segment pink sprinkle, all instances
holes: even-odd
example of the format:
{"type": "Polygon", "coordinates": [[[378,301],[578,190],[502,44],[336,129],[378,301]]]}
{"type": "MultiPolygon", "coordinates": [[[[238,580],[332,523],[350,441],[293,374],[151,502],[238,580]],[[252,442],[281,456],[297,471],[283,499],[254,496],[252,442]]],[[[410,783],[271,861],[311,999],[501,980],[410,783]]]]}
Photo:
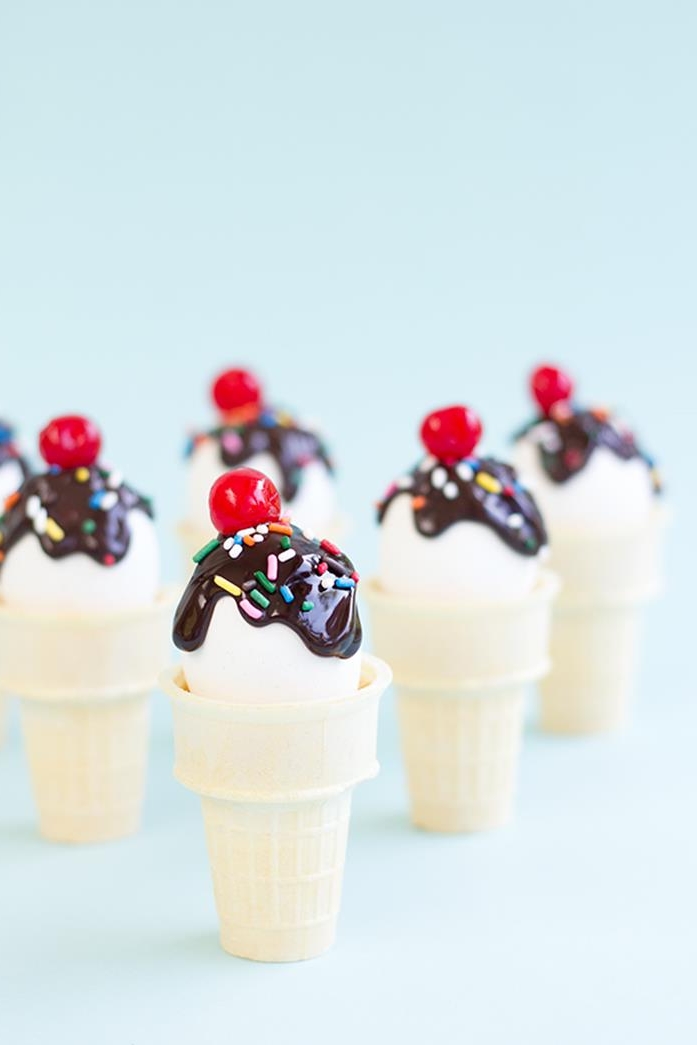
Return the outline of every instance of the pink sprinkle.
{"type": "Polygon", "coordinates": [[[328,568],[328,564],[325,562],[320,562],[317,567],[317,573],[321,575],[325,573],[328,568]]]}
{"type": "Polygon", "coordinates": [[[240,600],[239,604],[240,608],[246,612],[252,619],[259,619],[262,615],[261,610],[254,606],[247,598],[240,600]]]}
{"type": "Polygon", "coordinates": [[[350,575],[352,580],[353,579],[355,583],[358,583],[360,578],[358,573],[357,571],[353,571],[351,575],[350,575]]]}
{"type": "Polygon", "coordinates": [[[278,574],[278,560],[276,554],[269,554],[267,561],[267,576],[270,581],[276,581],[278,574]]]}
{"type": "Polygon", "coordinates": [[[331,554],[336,555],[340,555],[341,553],[339,548],[329,540],[323,539],[320,546],[322,548],[331,554]]]}

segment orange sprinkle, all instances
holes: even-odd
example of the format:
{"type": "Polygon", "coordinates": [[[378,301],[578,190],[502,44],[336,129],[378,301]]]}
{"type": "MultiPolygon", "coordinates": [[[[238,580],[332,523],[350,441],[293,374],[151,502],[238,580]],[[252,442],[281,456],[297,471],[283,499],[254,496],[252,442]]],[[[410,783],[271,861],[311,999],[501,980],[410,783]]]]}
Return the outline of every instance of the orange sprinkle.
{"type": "Polygon", "coordinates": [[[0,551],[0,562],[2,562],[4,560],[5,554],[3,551],[0,551]]]}
{"type": "Polygon", "coordinates": [[[292,534],[292,529],[290,526],[284,525],[277,523],[269,523],[268,526],[269,531],[275,533],[291,536],[292,534]]]}
{"type": "Polygon", "coordinates": [[[248,546],[254,546],[255,543],[251,535],[246,535],[243,539],[245,544],[248,546]]]}
{"type": "Polygon", "coordinates": [[[20,494],[18,490],[6,498],[4,504],[5,510],[10,510],[20,499],[20,494]]]}
{"type": "Polygon", "coordinates": [[[423,507],[426,503],[426,498],[423,496],[417,496],[412,498],[412,507],[417,510],[423,507]]]}

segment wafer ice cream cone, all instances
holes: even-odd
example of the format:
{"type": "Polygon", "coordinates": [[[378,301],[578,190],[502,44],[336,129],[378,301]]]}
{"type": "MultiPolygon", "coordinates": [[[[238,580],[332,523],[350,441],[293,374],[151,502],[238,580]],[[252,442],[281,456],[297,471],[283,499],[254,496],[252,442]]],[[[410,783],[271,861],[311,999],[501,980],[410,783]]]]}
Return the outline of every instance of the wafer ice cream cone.
{"type": "Polygon", "coordinates": [[[532,390],[541,415],[517,437],[516,458],[541,503],[551,535],[551,564],[562,580],[562,591],[555,610],[552,632],[552,670],[540,687],[540,719],[543,730],[571,734],[599,733],[619,729],[627,720],[636,679],[644,605],[656,596],[661,584],[661,552],[667,512],[655,496],[660,492],[660,480],[652,461],[639,449],[632,433],[605,409],[582,410],[573,404],[571,381],[557,368],[541,367],[532,375],[532,390]]]}
{"type": "Polygon", "coordinates": [[[334,940],[339,912],[353,787],[376,774],[377,711],[379,698],[390,679],[387,668],[373,658],[365,657],[359,687],[342,698],[289,703],[239,704],[212,700],[188,691],[181,670],[164,674],[162,685],[173,701],[176,762],[175,775],[186,787],[200,794],[223,948],[236,955],[262,961],[294,961],[314,957],[327,949],[334,940]]]}
{"type": "Polygon", "coordinates": [[[239,469],[217,480],[210,494],[211,515],[217,536],[196,553],[196,568],[175,615],[174,640],[183,655],[182,669],[165,672],[160,682],[173,703],[177,779],[201,796],[222,946],[232,954],[261,961],[294,961],[318,956],[333,943],[339,910],[353,787],[377,773],[376,746],[378,700],[390,679],[389,668],[374,658],[360,658],[361,628],[356,606],[357,574],[347,557],[329,540],[317,540],[282,518],[279,494],[269,479],[253,469],[239,469]]]}
{"type": "Polygon", "coordinates": [[[509,820],[513,810],[526,690],[548,671],[550,605],[558,589],[553,575],[543,573],[532,591],[515,599],[489,603],[470,601],[443,602],[388,594],[376,580],[366,585],[375,647],[392,667],[397,694],[400,729],[413,821],[418,826],[432,831],[469,832],[500,827],[509,820]]]}
{"type": "Polygon", "coordinates": [[[284,510],[310,530],[338,542],[345,538],[346,521],[338,512],[333,465],[323,440],[315,431],[298,423],[286,412],[268,406],[257,378],[247,370],[229,369],[218,375],[211,388],[211,399],[218,416],[215,427],[191,436],[186,447],[186,472],[187,496],[186,515],[176,529],[184,558],[184,576],[189,574],[191,557],[213,537],[207,507],[208,493],[215,480],[229,469],[244,466],[259,470],[269,476],[281,493],[284,510]]]}
{"type": "Polygon", "coordinates": [[[98,467],[99,434],[85,418],[58,418],[43,431],[40,445],[50,471],[27,480],[11,499],[2,525],[2,561],[0,569],[0,685],[20,697],[22,726],[41,833],[55,842],[99,842],[132,833],[139,826],[145,783],[149,712],[148,699],[165,655],[172,599],[168,593],[157,594],[158,575],[157,544],[148,504],[123,483],[118,473],[98,467]]]}
{"type": "Polygon", "coordinates": [[[429,415],[421,429],[427,456],[391,487],[380,504],[380,573],[367,587],[376,650],[392,667],[398,698],[398,711],[413,823],[431,831],[468,832],[499,827],[509,819],[514,805],[525,690],[547,671],[550,609],[557,587],[554,577],[539,570],[546,543],[544,526],[535,505],[511,468],[493,459],[472,456],[482,429],[476,416],[465,407],[452,407],[429,415]]]}

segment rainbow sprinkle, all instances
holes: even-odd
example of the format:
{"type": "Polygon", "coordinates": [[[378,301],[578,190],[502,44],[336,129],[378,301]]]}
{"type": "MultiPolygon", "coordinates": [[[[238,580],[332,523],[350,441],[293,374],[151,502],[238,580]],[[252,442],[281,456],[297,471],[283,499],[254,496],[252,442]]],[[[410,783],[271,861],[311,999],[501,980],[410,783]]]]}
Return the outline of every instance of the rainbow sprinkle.
{"type": "Polygon", "coordinates": [[[262,615],[261,611],[251,604],[248,599],[244,598],[239,603],[240,608],[252,619],[260,619],[262,615]]]}
{"type": "Polygon", "coordinates": [[[269,607],[270,603],[269,599],[261,593],[258,589],[255,589],[250,592],[250,598],[254,600],[258,605],[264,609],[266,609],[269,607]]]}
{"type": "Polygon", "coordinates": [[[477,475],[475,481],[476,483],[488,492],[495,494],[501,493],[502,488],[502,484],[493,476],[488,473],[480,471],[477,475]]]}
{"type": "Polygon", "coordinates": [[[194,554],[192,562],[199,563],[204,559],[219,546],[219,542],[217,539],[213,539],[205,545],[194,554]]]}
{"type": "Polygon", "coordinates": [[[254,575],[257,580],[266,591],[270,593],[275,593],[276,589],[276,585],[270,581],[262,571],[255,571],[254,575]]]}
{"type": "Polygon", "coordinates": [[[49,517],[46,522],[45,532],[50,539],[56,543],[61,542],[65,537],[65,532],[53,518],[49,517]]]}
{"type": "Polygon", "coordinates": [[[293,601],[294,597],[290,589],[287,585],[281,585],[279,591],[283,598],[286,603],[290,603],[293,601]]]}
{"type": "Polygon", "coordinates": [[[311,611],[314,607],[314,603],[306,599],[302,604],[301,608],[303,612],[307,612],[311,611]]]}
{"type": "Polygon", "coordinates": [[[219,575],[215,575],[213,579],[216,585],[229,594],[236,597],[242,595],[242,589],[219,575]]]}

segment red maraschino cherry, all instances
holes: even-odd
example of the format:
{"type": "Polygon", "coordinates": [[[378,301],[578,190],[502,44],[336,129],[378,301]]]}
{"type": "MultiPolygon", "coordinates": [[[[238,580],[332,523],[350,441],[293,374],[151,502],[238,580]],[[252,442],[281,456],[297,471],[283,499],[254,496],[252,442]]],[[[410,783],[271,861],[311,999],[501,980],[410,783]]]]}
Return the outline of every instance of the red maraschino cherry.
{"type": "Polygon", "coordinates": [[[530,377],[530,387],[532,395],[544,415],[548,416],[555,405],[560,402],[567,402],[573,396],[573,383],[567,374],[559,368],[549,365],[545,365],[537,368],[530,377]]]}
{"type": "Polygon", "coordinates": [[[66,469],[81,467],[88,467],[95,463],[101,447],[101,437],[99,431],[92,421],[85,417],[77,415],[64,415],[51,420],[39,434],[39,447],[41,455],[48,465],[66,469]]]}
{"type": "Polygon", "coordinates": [[[248,468],[241,468],[223,474],[212,486],[209,497],[209,505],[211,520],[217,531],[229,536],[240,530],[266,523],[278,521],[281,515],[281,501],[278,491],[268,476],[254,469],[248,468]]]}
{"type": "Polygon", "coordinates": [[[447,464],[453,464],[472,454],[482,436],[482,427],[479,417],[469,408],[463,405],[457,405],[431,412],[423,421],[420,432],[422,441],[428,453],[447,464]]]}
{"type": "Polygon", "coordinates": [[[262,392],[260,384],[254,375],[247,370],[235,368],[222,372],[215,380],[212,387],[212,397],[217,407],[223,415],[242,413],[251,415],[258,412],[261,407],[262,399],[262,392]]]}

